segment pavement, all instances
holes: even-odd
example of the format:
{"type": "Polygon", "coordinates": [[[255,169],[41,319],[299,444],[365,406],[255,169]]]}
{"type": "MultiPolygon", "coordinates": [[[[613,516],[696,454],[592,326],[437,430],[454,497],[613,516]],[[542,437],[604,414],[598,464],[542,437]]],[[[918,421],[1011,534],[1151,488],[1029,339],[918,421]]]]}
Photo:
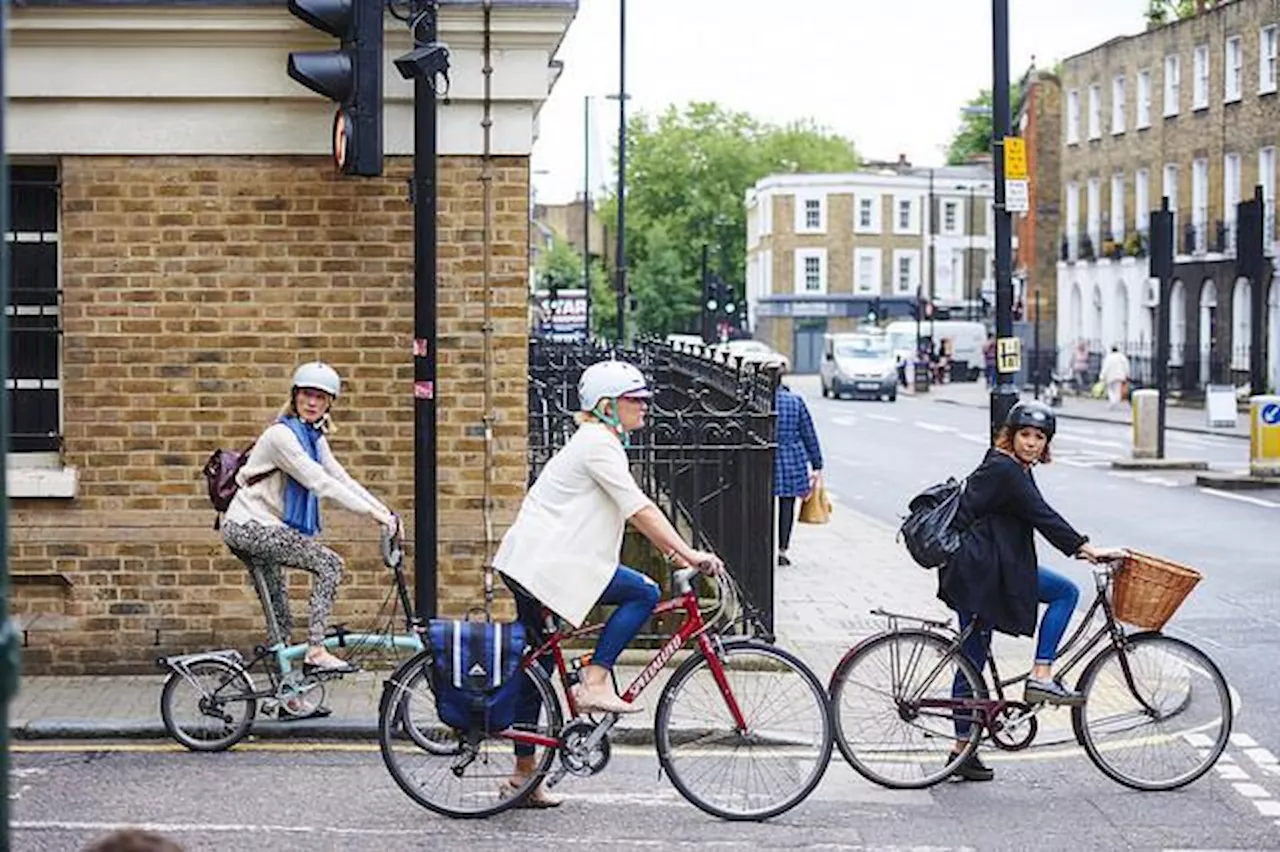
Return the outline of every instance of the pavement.
{"type": "MultiPolygon", "coordinates": [[[[1166,428],[1176,431],[1249,440],[1249,412],[1237,412],[1236,423],[1233,427],[1210,427],[1205,408],[1172,399],[1166,409],[1166,428]]],[[[1065,395],[1056,415],[1063,419],[1132,425],[1132,411],[1127,402],[1118,408],[1111,408],[1105,399],[1065,395]]],[[[984,382],[952,383],[931,386],[927,392],[913,395],[940,403],[982,408],[989,408],[990,392],[984,382]]],[[[1033,399],[1031,392],[1025,389],[1020,393],[1023,399],[1033,399]]]]}
{"type": "MultiPolygon", "coordinates": [[[[936,597],[936,575],[911,563],[891,526],[837,503],[831,523],[819,526],[798,524],[790,553],[793,565],[778,569],[775,580],[775,629],[778,645],[794,652],[811,667],[825,686],[838,661],[857,641],[885,627],[884,620],[869,613],[874,608],[945,619],[951,614],[936,597]]],[[[69,739],[166,738],[158,705],[164,674],[24,677],[8,712],[13,739],[69,739]]],[[[317,738],[367,739],[376,737],[377,709],[386,671],[366,671],[330,684],[326,703],[334,713],[323,720],[276,721],[256,720],[251,736],[264,739],[317,738]]],[[[615,730],[617,742],[651,743],[653,714],[662,683],[654,683],[641,698],[647,711],[623,719],[615,730]]],[[[1031,641],[998,636],[995,651],[1005,673],[1024,670],[1032,654],[1031,641]]],[[[629,649],[616,669],[619,682],[625,686],[649,658],[652,652],[629,649]]],[[[1042,716],[1040,742],[1055,740],[1053,721],[1042,716]]],[[[670,662],[659,679],[665,679],[683,659],[683,653],[670,662]]],[[[1061,725],[1069,725],[1063,712],[1061,725]]]]}

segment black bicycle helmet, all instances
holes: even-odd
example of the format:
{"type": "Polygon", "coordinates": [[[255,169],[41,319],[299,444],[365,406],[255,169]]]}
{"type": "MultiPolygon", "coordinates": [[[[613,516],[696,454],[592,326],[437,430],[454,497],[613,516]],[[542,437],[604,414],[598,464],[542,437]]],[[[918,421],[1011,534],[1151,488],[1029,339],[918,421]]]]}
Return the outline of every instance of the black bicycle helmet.
{"type": "Polygon", "coordinates": [[[1026,427],[1033,427],[1042,431],[1049,440],[1053,439],[1056,429],[1056,416],[1052,410],[1044,404],[1036,401],[1020,401],[1011,408],[1004,423],[1014,431],[1026,427]]]}

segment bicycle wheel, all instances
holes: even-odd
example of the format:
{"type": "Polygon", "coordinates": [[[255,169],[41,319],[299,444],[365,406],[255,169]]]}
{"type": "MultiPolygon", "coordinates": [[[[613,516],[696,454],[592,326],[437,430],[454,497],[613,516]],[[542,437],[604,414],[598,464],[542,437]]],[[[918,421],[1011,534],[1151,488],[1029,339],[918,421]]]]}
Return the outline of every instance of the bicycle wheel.
{"type": "Polygon", "coordinates": [[[788,652],[755,640],[738,640],[724,644],[719,658],[727,691],[723,693],[709,659],[700,652],[681,665],[663,690],[655,718],[655,735],[659,761],[678,791],[691,803],[711,815],[731,820],[763,820],[781,814],[803,801],[819,783],[829,763],[832,749],[830,719],[821,682],[802,662],[788,652]],[[725,699],[736,701],[747,730],[738,730],[725,699]]]}
{"type": "Polygon", "coordinates": [[[242,740],[248,734],[256,713],[256,699],[243,697],[254,691],[245,671],[239,666],[218,658],[210,657],[184,665],[185,674],[174,670],[165,681],[160,696],[160,706],[163,723],[170,736],[185,747],[194,751],[213,752],[226,750],[242,740]]]}
{"type": "Polygon", "coordinates": [[[952,642],[925,630],[904,630],[879,634],[862,643],[845,656],[833,674],[830,689],[836,743],[847,762],[867,780],[894,789],[918,789],[932,786],[947,778],[976,749],[983,731],[980,712],[947,706],[954,696],[988,697],[986,683],[971,662],[960,653],[950,654],[952,642]],[[965,744],[961,752],[954,752],[956,743],[965,744]]]}
{"type": "Polygon", "coordinates": [[[1210,769],[1226,747],[1232,726],[1232,702],[1226,681],[1213,661],[1189,643],[1155,632],[1128,637],[1123,655],[1112,645],[1098,655],[1083,672],[1076,687],[1087,697],[1083,706],[1073,709],[1073,725],[1078,739],[1094,764],[1109,777],[1123,785],[1143,791],[1171,790],[1192,782],[1210,769]]]}
{"type": "MultiPolygon", "coordinates": [[[[515,765],[514,743],[505,737],[490,735],[473,744],[439,721],[429,675],[432,654],[425,650],[400,666],[385,685],[379,711],[379,742],[383,761],[398,786],[417,803],[437,813],[456,818],[487,817],[515,806],[544,778],[558,750],[554,748],[535,747],[535,773],[516,790],[503,785],[512,776],[515,765]]],[[[563,724],[562,708],[544,672],[536,664],[524,670],[542,702],[538,723],[521,729],[557,738],[563,724]]]]}

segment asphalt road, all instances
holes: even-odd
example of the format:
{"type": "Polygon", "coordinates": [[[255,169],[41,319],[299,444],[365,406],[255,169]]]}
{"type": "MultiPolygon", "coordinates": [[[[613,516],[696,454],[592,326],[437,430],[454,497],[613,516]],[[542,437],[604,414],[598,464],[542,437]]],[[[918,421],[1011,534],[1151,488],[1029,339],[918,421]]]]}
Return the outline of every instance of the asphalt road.
{"type": "MultiPolygon", "coordinates": [[[[1053,447],[1055,463],[1037,468],[1036,479],[1049,502],[1097,544],[1138,548],[1194,566],[1206,576],[1166,628],[1166,632],[1193,642],[1218,663],[1240,699],[1235,730],[1274,752],[1280,752],[1280,722],[1275,709],[1280,700],[1280,552],[1280,491],[1252,491],[1241,495],[1197,487],[1192,472],[1132,472],[1112,470],[1110,461],[1129,454],[1130,431],[1128,426],[1061,419],[1053,447]]],[[[806,395],[826,456],[826,482],[838,501],[889,523],[898,523],[908,501],[919,489],[948,476],[963,477],[979,463],[986,449],[987,411],[901,395],[896,403],[823,399],[804,377],[793,384],[806,395]]],[[[1248,442],[1223,437],[1170,431],[1167,437],[1170,457],[1203,459],[1221,471],[1247,468],[1248,442]]],[[[1040,559],[1082,585],[1081,607],[1090,600],[1091,576],[1087,565],[1062,556],[1042,539],[1037,539],[1040,559]]],[[[1273,792],[1280,797],[1280,777],[1272,776],[1273,792]]],[[[1280,848],[1280,833],[1272,846],[1280,848]]]]}
{"type": "Polygon", "coordinates": [[[483,821],[452,821],[422,810],[395,788],[373,745],[249,744],[223,755],[193,755],[161,745],[130,744],[115,752],[110,745],[21,745],[14,756],[13,849],[67,852],[124,824],[142,824],[163,832],[190,850],[378,850],[632,850],[705,849],[887,850],[1170,849],[1280,849],[1280,829],[1230,786],[1214,779],[1171,794],[1139,794],[1113,784],[1076,756],[1054,750],[1010,760],[992,756],[999,778],[992,784],[949,782],[927,791],[894,792],[869,785],[836,758],[815,794],[791,812],[765,824],[720,822],[684,802],[658,770],[656,759],[642,747],[618,747],[612,763],[597,778],[568,780],[559,788],[570,800],[557,811],[514,811],[483,821]]]}

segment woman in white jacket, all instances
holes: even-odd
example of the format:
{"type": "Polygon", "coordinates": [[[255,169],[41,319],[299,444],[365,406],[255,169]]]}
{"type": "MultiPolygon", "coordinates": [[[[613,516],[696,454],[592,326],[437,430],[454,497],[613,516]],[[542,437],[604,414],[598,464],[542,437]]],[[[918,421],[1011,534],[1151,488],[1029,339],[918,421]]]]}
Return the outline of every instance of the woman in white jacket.
{"type": "Polygon", "coordinates": [[[1114,408],[1121,402],[1124,384],[1129,380],[1129,363],[1127,357],[1119,351],[1118,346],[1113,345],[1101,365],[1099,379],[1104,383],[1109,407],[1114,408]]]}
{"type": "Polygon", "coordinates": [[[338,373],[325,363],[314,362],[301,365],[294,373],[290,395],[277,420],[260,435],[237,477],[239,487],[224,517],[222,527],[224,541],[251,569],[262,573],[271,597],[270,603],[281,628],[283,642],[288,642],[292,624],[283,567],[299,568],[313,574],[304,670],[344,673],[356,671],[357,667],[331,654],[323,645],[327,622],[331,614],[343,566],[342,558],[314,538],[320,530],[319,497],[334,499],[353,512],[366,515],[394,533],[400,530],[398,517],[354,480],[335,458],[324,435],[332,429],[328,411],[341,390],[338,373]]]}
{"type": "MultiPolygon", "coordinates": [[[[600,635],[590,664],[581,668],[575,695],[580,710],[614,713],[637,713],[641,707],[620,700],[610,684],[610,672],[620,653],[640,629],[659,598],[658,585],[645,575],[619,564],[624,531],[628,520],[667,557],[715,575],[725,568],[716,554],[691,548],[634,481],[625,449],[629,433],[643,427],[651,392],[641,371],[629,363],[609,360],[587,367],[579,381],[579,427],[564,447],[552,457],[526,495],[516,519],[504,537],[493,561],[515,595],[518,617],[533,638],[541,635],[543,605],[574,626],[580,626],[596,603],[617,604],[600,635]]],[[[517,764],[511,783],[516,788],[535,770],[531,747],[516,746],[517,764]]],[[[518,708],[517,723],[536,724],[539,710],[538,694],[530,687],[518,708]]],[[[539,788],[525,801],[529,807],[549,807],[560,803],[539,788]]]]}

